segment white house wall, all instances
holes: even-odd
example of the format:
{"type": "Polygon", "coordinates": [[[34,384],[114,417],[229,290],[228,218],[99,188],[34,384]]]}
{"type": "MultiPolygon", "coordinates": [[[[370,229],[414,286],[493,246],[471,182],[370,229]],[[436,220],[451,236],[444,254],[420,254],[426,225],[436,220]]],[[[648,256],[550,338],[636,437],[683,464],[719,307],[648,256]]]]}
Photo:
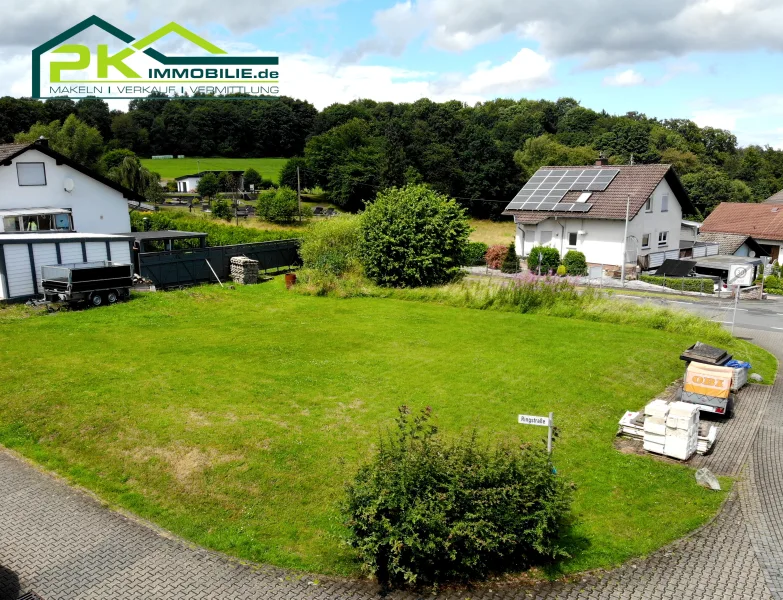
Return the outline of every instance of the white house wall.
{"type": "Polygon", "coordinates": [[[628,254],[630,262],[635,262],[634,250],[638,255],[662,251],[679,250],[681,235],[682,209],[669,185],[664,178],[659,184],[653,193],[652,212],[646,212],[645,207],[629,222],[628,237],[628,254]],[[666,245],[662,246],[658,245],[659,232],[668,232],[668,239],[666,245]],[[668,194],[668,212],[661,211],[663,194],[668,194]],[[650,243],[649,248],[642,248],[643,234],[650,234],[650,243]]]}
{"type": "Polygon", "coordinates": [[[620,264],[622,252],[623,222],[614,220],[585,219],[581,218],[569,219],[558,218],[557,220],[550,218],[536,225],[525,225],[517,224],[517,251],[522,248],[522,240],[524,236],[524,251],[523,256],[528,256],[533,247],[541,244],[543,237],[548,232],[552,232],[552,238],[546,245],[556,248],[563,255],[569,250],[576,250],[584,253],[587,262],[598,264],[615,265],[620,264]],[[569,236],[572,232],[577,234],[577,242],[575,246],[569,245],[569,236]],[[580,231],[584,232],[581,236],[580,231]]]}
{"type": "Polygon", "coordinates": [[[0,167],[0,209],[8,209],[50,207],[71,209],[74,229],[81,233],[130,233],[130,222],[127,201],[121,193],[66,165],[57,165],[55,159],[32,148],[15,158],[12,165],[0,167]],[[46,186],[18,186],[16,163],[43,162],[45,166],[46,186]],[[64,190],[64,180],[68,178],[74,181],[74,189],[69,193],[64,190]]]}

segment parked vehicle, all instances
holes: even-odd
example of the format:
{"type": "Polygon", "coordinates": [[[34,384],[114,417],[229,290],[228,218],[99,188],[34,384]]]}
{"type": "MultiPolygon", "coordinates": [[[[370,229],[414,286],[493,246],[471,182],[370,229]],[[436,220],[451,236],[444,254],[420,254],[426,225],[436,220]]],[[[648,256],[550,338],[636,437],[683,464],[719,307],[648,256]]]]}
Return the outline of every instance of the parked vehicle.
{"type": "Polygon", "coordinates": [[[46,300],[72,303],[83,302],[95,307],[107,304],[111,304],[129,297],[133,272],[132,265],[107,261],[97,262],[42,266],[42,286],[46,300]]]}

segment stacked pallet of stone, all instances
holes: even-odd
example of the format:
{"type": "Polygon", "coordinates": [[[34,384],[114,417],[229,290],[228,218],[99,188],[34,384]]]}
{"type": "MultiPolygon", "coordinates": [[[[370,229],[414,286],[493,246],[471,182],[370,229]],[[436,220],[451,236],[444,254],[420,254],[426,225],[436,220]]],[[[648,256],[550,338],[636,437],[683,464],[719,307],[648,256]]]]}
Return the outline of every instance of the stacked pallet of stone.
{"type": "Polygon", "coordinates": [[[256,284],[258,281],[258,276],[259,270],[258,261],[242,256],[230,258],[230,274],[231,278],[235,283],[242,284],[256,284]]]}
{"type": "Polygon", "coordinates": [[[666,421],[664,455],[684,461],[689,459],[697,449],[700,420],[699,419],[699,406],[690,403],[680,402],[670,403],[666,421]]]}
{"type": "Polygon", "coordinates": [[[666,421],[669,411],[669,403],[660,399],[656,399],[645,406],[644,413],[644,431],[643,448],[648,451],[660,454],[664,454],[666,435],[666,421]]]}

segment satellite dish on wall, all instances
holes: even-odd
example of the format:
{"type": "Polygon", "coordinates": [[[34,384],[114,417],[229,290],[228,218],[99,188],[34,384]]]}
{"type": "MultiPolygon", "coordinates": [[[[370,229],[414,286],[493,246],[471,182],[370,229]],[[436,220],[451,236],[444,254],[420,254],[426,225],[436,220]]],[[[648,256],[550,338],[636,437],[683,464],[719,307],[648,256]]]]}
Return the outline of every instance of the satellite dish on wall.
{"type": "Polygon", "coordinates": [[[65,191],[71,193],[74,188],[74,181],[70,178],[66,178],[64,181],[64,189],[65,191]]]}

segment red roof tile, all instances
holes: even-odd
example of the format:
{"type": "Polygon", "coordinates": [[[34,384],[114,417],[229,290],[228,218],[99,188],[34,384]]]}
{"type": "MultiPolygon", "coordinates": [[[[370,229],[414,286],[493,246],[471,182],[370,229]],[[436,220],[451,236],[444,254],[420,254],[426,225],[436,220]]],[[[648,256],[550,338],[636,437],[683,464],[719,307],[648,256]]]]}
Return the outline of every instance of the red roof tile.
{"type": "Polygon", "coordinates": [[[700,232],[718,232],[744,234],[751,236],[757,239],[783,240],[783,207],[772,204],[721,203],[713,211],[701,226],[700,232]]]}

